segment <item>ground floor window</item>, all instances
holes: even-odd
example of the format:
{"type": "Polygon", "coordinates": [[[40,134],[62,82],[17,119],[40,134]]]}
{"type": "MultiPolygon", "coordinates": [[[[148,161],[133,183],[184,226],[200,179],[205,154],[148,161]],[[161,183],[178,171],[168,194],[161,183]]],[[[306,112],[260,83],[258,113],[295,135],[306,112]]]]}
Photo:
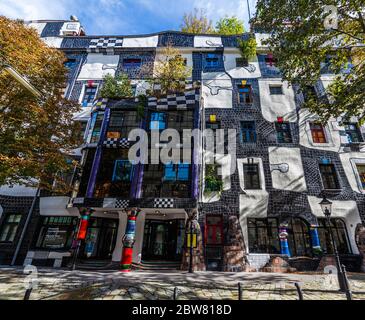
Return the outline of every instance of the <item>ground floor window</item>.
{"type": "Polygon", "coordinates": [[[5,217],[5,218],[0,234],[0,242],[7,242],[11,243],[14,241],[18,228],[20,222],[22,217],[22,215],[18,214],[10,214],[5,217]]]}
{"type": "Polygon", "coordinates": [[[311,240],[310,236],[309,227],[302,219],[291,219],[289,223],[287,231],[288,231],[288,240],[289,244],[290,252],[292,256],[311,256],[312,254],[311,240]]]}
{"type": "Polygon", "coordinates": [[[71,246],[75,231],[77,227],[77,218],[73,217],[42,217],[40,229],[36,244],[36,247],[42,249],[69,249],[71,246]]]}
{"type": "MultiPolygon", "coordinates": [[[[339,254],[347,254],[351,253],[351,250],[349,244],[348,236],[345,224],[343,220],[336,218],[331,218],[331,226],[334,240],[336,244],[339,254]]],[[[326,218],[318,219],[318,232],[322,249],[324,253],[329,254],[333,254],[334,252],[330,235],[328,222],[326,218]]]]}
{"type": "Polygon", "coordinates": [[[248,219],[248,231],[249,253],[265,253],[280,254],[280,245],[278,233],[278,223],[276,218],[269,218],[265,219],[248,219]]]}
{"type": "Polygon", "coordinates": [[[206,256],[206,263],[208,271],[220,271],[222,268],[223,244],[223,215],[208,215],[206,218],[205,230],[206,256]]]}

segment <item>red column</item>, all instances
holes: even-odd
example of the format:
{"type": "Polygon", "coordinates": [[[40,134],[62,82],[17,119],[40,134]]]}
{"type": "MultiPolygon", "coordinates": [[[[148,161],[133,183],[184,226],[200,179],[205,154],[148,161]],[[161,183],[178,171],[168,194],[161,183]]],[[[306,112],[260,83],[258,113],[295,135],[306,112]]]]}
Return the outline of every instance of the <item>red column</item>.
{"type": "Polygon", "coordinates": [[[135,243],[136,221],[140,211],[139,209],[133,209],[129,211],[128,212],[128,220],[125,234],[122,241],[123,241],[123,249],[121,265],[121,271],[124,272],[130,272],[131,270],[132,263],[133,257],[133,247],[135,243]]]}

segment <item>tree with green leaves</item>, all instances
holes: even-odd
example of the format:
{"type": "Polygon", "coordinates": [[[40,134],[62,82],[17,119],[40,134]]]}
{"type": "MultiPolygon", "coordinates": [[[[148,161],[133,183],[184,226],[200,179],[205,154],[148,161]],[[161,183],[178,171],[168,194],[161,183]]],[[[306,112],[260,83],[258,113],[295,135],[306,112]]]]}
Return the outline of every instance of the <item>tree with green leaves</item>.
{"type": "Polygon", "coordinates": [[[226,16],[225,18],[221,18],[221,19],[217,21],[215,29],[216,29],[216,33],[222,35],[237,35],[241,34],[245,32],[244,23],[235,16],[230,17],[226,16]]]}
{"type": "Polygon", "coordinates": [[[277,66],[281,69],[284,79],[293,84],[299,84],[304,92],[306,86],[315,84],[320,78],[322,67],[329,67],[332,73],[337,74],[334,80],[327,88],[327,99],[310,99],[305,104],[312,112],[317,113],[324,122],[333,117],[340,118],[346,120],[355,115],[362,123],[365,119],[365,22],[364,18],[365,4],[363,0],[347,0],[319,1],[307,0],[303,1],[283,0],[258,0],[257,11],[254,21],[255,32],[264,31],[271,34],[270,39],[266,42],[270,47],[277,61],[277,66]]]}
{"type": "Polygon", "coordinates": [[[181,31],[183,32],[197,34],[210,34],[214,33],[214,29],[212,23],[212,21],[208,19],[207,15],[205,10],[203,9],[194,8],[194,11],[190,13],[185,13],[183,18],[183,22],[181,26],[181,31]]]}
{"type": "Polygon", "coordinates": [[[73,121],[74,114],[80,110],[77,103],[66,100],[63,96],[68,72],[64,65],[66,58],[60,51],[47,47],[39,37],[36,30],[26,27],[22,22],[0,17],[0,58],[3,63],[9,65],[22,76],[27,78],[30,84],[42,94],[40,100],[7,73],[4,68],[0,69],[0,185],[9,184],[21,184],[32,186],[38,185],[43,189],[53,189],[56,185],[62,191],[68,188],[65,182],[62,178],[63,174],[69,171],[75,163],[68,161],[66,155],[71,153],[80,143],[80,125],[73,121]]]}
{"type": "Polygon", "coordinates": [[[115,99],[119,99],[131,97],[133,96],[133,92],[130,79],[127,74],[121,74],[114,77],[109,74],[104,77],[103,85],[100,92],[100,96],[104,98],[115,99]]]}

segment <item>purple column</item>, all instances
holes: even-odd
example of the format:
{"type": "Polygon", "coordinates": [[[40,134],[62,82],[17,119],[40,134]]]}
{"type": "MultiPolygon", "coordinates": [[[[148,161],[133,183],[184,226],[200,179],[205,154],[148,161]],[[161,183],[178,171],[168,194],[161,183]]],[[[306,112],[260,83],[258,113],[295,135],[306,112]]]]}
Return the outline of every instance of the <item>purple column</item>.
{"type": "Polygon", "coordinates": [[[102,154],[103,145],[106,135],[107,130],[109,125],[110,117],[110,110],[111,109],[107,108],[105,110],[103,122],[102,122],[100,135],[98,144],[94,158],[94,159],[91,171],[87,188],[86,197],[87,198],[93,198],[96,181],[97,175],[99,170],[102,154]]]}
{"type": "MultiPolygon", "coordinates": [[[[199,151],[194,148],[193,153],[192,174],[192,188],[191,197],[194,199],[198,199],[199,195],[199,160],[198,162],[199,151]]],[[[200,114],[199,110],[200,106],[200,102],[197,102],[195,107],[194,116],[194,129],[198,129],[199,128],[200,118],[200,114]]],[[[195,144],[195,137],[194,139],[194,146],[195,144]]]]}

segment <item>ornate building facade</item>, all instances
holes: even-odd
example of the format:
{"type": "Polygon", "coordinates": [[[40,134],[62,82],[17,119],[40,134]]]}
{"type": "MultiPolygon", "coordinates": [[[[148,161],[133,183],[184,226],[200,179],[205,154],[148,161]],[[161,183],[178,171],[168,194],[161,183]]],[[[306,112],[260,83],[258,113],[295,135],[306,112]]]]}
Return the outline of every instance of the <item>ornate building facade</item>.
{"type": "MultiPolygon", "coordinates": [[[[363,267],[364,243],[361,225],[365,220],[365,126],[359,126],[356,118],[345,124],[333,119],[323,126],[302,105],[307,97],[300,89],[283,82],[274,57],[261,42],[267,35],[254,33],[258,45],[256,57],[246,60],[241,57],[238,47],[238,40],[247,40],[252,34],[237,36],[210,36],[168,32],[139,36],[85,36],[78,21],[33,21],[28,25],[35,28],[47,45],[57,48],[66,54],[69,74],[65,97],[79,102],[83,110],[74,117],[83,124],[84,145],[74,153],[82,168],[73,172],[69,180],[74,187],[73,192],[62,196],[43,191],[37,197],[37,190],[16,186],[0,187],[0,264],[10,264],[21,240],[14,263],[60,267],[69,265],[76,251],[77,235],[80,228],[80,213],[88,211],[88,222],[85,235],[78,248],[78,266],[88,268],[118,268],[127,248],[135,268],[156,269],[188,269],[190,252],[186,247],[186,236],[191,224],[197,239],[193,262],[196,270],[240,271],[247,270],[263,270],[270,267],[275,256],[284,259],[289,267],[299,270],[316,270],[323,267],[322,258],[333,253],[326,220],[319,204],[324,195],[333,202],[332,227],[342,261],[349,270],[358,271],[363,267]],[[135,129],[145,129],[149,142],[149,150],[165,148],[165,141],[153,146],[150,140],[154,132],[162,133],[166,129],[174,129],[181,133],[187,129],[224,129],[227,138],[229,129],[235,129],[235,157],[227,145],[218,153],[211,155],[196,147],[190,150],[191,161],[174,164],[133,164],[127,155],[135,142],[130,139],[130,132],[135,129]],[[193,72],[184,92],[157,97],[149,96],[141,108],[140,95],[146,94],[156,64],[167,44],[176,47],[193,72]],[[97,99],[105,74],[116,75],[126,73],[132,82],[135,98],[115,100],[97,99]],[[212,176],[218,177],[219,184],[210,183],[212,176]],[[208,157],[214,157],[215,165],[207,164],[208,157]]],[[[325,99],[326,88],[334,78],[324,63],[320,82],[308,89],[319,99],[325,99]]]]}

